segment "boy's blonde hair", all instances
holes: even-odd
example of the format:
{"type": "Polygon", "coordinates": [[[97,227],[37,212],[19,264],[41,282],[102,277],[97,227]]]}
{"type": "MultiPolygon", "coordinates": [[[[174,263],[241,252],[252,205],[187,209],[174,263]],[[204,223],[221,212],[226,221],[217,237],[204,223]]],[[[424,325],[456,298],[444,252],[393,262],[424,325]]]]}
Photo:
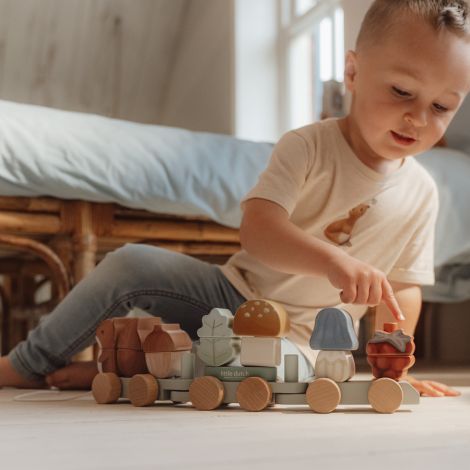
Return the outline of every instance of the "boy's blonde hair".
{"type": "Polygon", "coordinates": [[[450,31],[459,36],[467,36],[470,34],[469,11],[469,6],[466,0],[375,0],[369,9],[362,23],[356,45],[357,48],[380,42],[380,38],[386,36],[403,15],[409,15],[425,21],[429,24],[437,31],[444,29],[450,31]]]}

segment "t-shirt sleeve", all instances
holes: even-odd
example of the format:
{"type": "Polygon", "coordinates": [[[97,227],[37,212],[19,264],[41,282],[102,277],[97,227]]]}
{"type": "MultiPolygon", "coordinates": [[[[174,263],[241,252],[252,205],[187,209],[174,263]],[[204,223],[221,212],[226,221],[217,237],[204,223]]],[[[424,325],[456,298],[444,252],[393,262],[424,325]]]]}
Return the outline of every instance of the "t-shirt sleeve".
{"type": "Polygon", "coordinates": [[[431,193],[424,204],[418,212],[415,219],[417,221],[416,228],[392,270],[387,277],[391,280],[399,282],[423,285],[431,285],[435,283],[434,264],[434,251],[435,229],[439,205],[437,187],[433,184],[431,193]]]}
{"type": "Polygon", "coordinates": [[[291,131],[284,135],[274,147],[268,166],[260,176],[258,181],[254,188],[245,196],[241,202],[242,210],[246,201],[250,199],[257,198],[265,199],[276,203],[282,207],[291,215],[294,209],[310,169],[314,151],[307,143],[303,137],[294,131],[291,131]]]}

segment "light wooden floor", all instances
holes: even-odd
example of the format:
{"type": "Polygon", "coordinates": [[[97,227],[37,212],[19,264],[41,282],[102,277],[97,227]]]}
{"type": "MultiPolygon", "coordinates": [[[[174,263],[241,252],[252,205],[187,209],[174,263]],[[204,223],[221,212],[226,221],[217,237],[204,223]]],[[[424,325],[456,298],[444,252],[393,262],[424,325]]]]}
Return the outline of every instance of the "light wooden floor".
{"type": "MultiPolygon", "coordinates": [[[[233,469],[237,468],[278,469],[375,469],[467,469],[470,464],[470,369],[464,370],[443,371],[425,376],[445,380],[457,386],[464,393],[460,398],[422,399],[420,405],[407,407],[392,415],[379,415],[366,407],[342,409],[328,415],[313,414],[305,407],[276,407],[260,413],[247,413],[235,407],[211,412],[200,412],[186,406],[157,405],[150,408],[133,408],[130,404],[96,405],[89,395],[68,401],[30,402],[15,401],[24,391],[9,389],[0,390],[0,468],[5,469],[175,469],[233,469]]],[[[28,398],[73,398],[78,392],[63,392],[59,396],[42,393],[28,398]]]]}

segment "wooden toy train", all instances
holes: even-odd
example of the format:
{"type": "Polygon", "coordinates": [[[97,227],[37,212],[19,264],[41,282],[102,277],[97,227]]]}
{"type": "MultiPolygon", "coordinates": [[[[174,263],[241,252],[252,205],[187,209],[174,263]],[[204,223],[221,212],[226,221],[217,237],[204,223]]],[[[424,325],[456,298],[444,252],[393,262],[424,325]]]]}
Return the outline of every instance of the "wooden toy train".
{"type": "Polygon", "coordinates": [[[298,382],[298,355],[284,355],[284,381],[278,380],[276,367],[281,363],[281,339],[289,331],[289,318],[283,307],[273,301],[263,300],[250,300],[241,305],[234,316],[229,310],[216,308],[202,318],[202,327],[197,331],[200,341],[195,354],[190,336],[176,324],[163,324],[159,318],[122,318],[105,320],[98,328],[96,337],[100,350],[98,358],[99,373],[93,381],[92,390],[96,402],[102,404],[115,402],[122,398],[129,399],[134,406],[146,406],[158,401],[170,401],[176,404],[190,402],[197,410],[213,410],[225,404],[237,403],[247,411],[260,411],[273,404],[307,405],[317,413],[330,413],[340,405],[359,405],[370,404],[379,413],[393,413],[403,404],[419,404],[419,393],[407,382],[399,380],[414,363],[414,341],[393,323],[386,323],[367,344],[368,361],[372,368],[375,380],[349,380],[355,375],[355,365],[351,351],[358,348],[358,342],[350,315],[343,310],[332,307],[319,311],[310,341],[311,348],[320,351],[315,366],[315,377],[309,381],[298,382]],[[203,374],[195,373],[196,358],[203,367],[203,374]],[[232,365],[238,357],[240,366],[232,365]]]}

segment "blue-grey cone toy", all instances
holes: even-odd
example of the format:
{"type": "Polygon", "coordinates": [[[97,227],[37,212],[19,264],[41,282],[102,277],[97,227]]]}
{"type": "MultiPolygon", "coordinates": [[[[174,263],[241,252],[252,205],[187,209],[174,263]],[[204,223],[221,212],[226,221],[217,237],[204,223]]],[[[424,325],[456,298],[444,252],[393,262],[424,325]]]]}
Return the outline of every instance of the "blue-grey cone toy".
{"type": "Polygon", "coordinates": [[[354,329],[352,317],[347,311],[337,308],[324,308],[318,314],[315,322],[315,326],[310,339],[310,347],[314,350],[331,350],[338,351],[342,350],[347,351],[357,350],[359,346],[357,336],[354,329]]]}

